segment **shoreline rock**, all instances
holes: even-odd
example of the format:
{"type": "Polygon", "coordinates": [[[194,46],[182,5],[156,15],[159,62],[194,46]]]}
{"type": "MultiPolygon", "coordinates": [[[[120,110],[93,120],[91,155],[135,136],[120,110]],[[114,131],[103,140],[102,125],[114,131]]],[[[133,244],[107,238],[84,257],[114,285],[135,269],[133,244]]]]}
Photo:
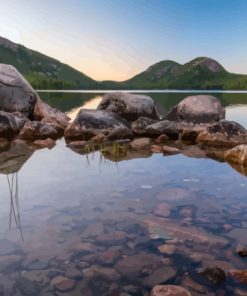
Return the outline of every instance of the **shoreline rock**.
{"type": "Polygon", "coordinates": [[[77,115],[74,121],[69,125],[65,131],[65,137],[66,141],[77,140],[82,140],[87,141],[100,134],[111,137],[115,131],[115,138],[117,138],[117,134],[119,131],[119,138],[126,138],[132,137],[132,132],[127,126],[128,123],[123,120],[117,115],[111,112],[103,111],[99,110],[81,109],[77,115]]]}
{"type": "Polygon", "coordinates": [[[220,121],[210,126],[209,126],[199,133],[198,137],[197,138],[197,143],[198,143],[209,146],[220,147],[220,146],[227,147],[232,147],[243,144],[247,144],[247,130],[239,124],[233,121],[222,120],[220,121]]]}
{"type": "Polygon", "coordinates": [[[102,144],[122,140],[133,140],[131,145],[133,150],[149,150],[150,156],[152,152],[168,154],[183,153],[185,145],[200,145],[206,157],[239,165],[243,166],[247,165],[247,130],[236,122],[224,120],[225,116],[225,110],[214,96],[200,95],[187,97],[177,105],[166,115],[160,120],[159,116],[152,98],[148,96],[117,92],[109,93],[104,96],[97,110],[81,109],[73,122],[69,123],[69,117],[65,114],[43,102],[31,86],[13,66],[0,64],[0,96],[1,100],[0,107],[0,134],[1,142],[0,147],[1,151],[7,149],[11,140],[20,138],[28,143],[33,143],[33,147],[39,148],[50,148],[55,145],[52,141],[63,136],[70,147],[78,146],[74,141],[85,141],[83,145],[85,149],[90,145],[96,149],[101,149],[102,144]],[[138,136],[147,138],[144,142],[138,136]],[[231,150],[225,151],[230,147],[236,147],[231,150]],[[223,151],[217,151],[220,147],[223,151]]]}
{"type": "Polygon", "coordinates": [[[18,71],[12,65],[0,64],[0,137],[10,139],[17,138],[19,134],[28,141],[32,141],[34,139],[39,139],[52,138],[57,139],[63,136],[65,128],[68,126],[69,120],[68,116],[56,109],[50,106],[41,100],[36,92],[32,87],[18,71]],[[49,125],[53,132],[47,136],[46,133],[49,125]],[[38,124],[40,128],[36,128],[38,124]]]}
{"type": "Polygon", "coordinates": [[[190,122],[195,124],[198,123],[209,123],[216,122],[220,120],[225,118],[225,110],[221,105],[218,99],[210,95],[197,95],[195,96],[191,96],[187,97],[181,101],[178,105],[174,106],[172,109],[163,119],[174,121],[183,122],[190,122]]]}
{"type": "Polygon", "coordinates": [[[115,113],[127,120],[131,122],[136,120],[140,117],[147,117],[153,119],[159,119],[156,108],[153,101],[151,97],[145,95],[133,94],[122,92],[115,92],[109,93],[104,95],[102,100],[97,109],[98,110],[102,110],[115,113]]]}

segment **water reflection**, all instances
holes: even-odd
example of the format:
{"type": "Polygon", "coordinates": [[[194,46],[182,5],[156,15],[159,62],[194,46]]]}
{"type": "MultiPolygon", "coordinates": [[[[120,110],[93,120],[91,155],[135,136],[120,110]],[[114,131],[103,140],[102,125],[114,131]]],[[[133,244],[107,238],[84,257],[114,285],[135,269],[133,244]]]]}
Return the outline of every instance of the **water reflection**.
{"type": "Polygon", "coordinates": [[[26,162],[32,155],[34,151],[29,148],[24,142],[12,142],[11,146],[10,146],[9,150],[0,153],[0,174],[6,175],[8,185],[10,202],[9,223],[9,230],[14,226],[19,230],[22,240],[24,240],[23,235],[21,224],[20,212],[19,201],[19,186],[18,173],[26,162]]]}
{"type": "MultiPolygon", "coordinates": [[[[246,203],[246,190],[247,182],[245,169],[234,166],[232,170],[225,162],[220,163],[211,159],[223,160],[221,150],[204,150],[197,146],[178,146],[183,152],[175,156],[167,157],[149,150],[135,150],[127,143],[108,143],[108,145],[71,146],[67,147],[62,139],[51,151],[45,150],[34,151],[24,144],[12,143],[10,150],[0,154],[1,205],[0,212],[0,273],[0,293],[13,296],[24,295],[81,295],[90,296],[131,294],[141,296],[150,294],[151,285],[163,283],[175,284],[184,286],[194,295],[239,295],[234,292],[240,289],[245,293],[244,286],[229,280],[219,286],[208,285],[201,282],[199,278],[192,276],[198,267],[212,266],[216,265],[227,272],[231,269],[246,269],[246,261],[236,255],[236,247],[238,243],[247,244],[246,203]],[[19,225],[24,234],[25,242],[21,241],[21,235],[4,229],[5,220],[9,218],[10,225],[19,225]],[[9,195],[12,209],[3,210],[8,204],[7,195],[9,195]],[[20,223],[20,211],[18,198],[20,198],[22,223],[20,223]],[[234,168],[245,176],[236,174],[234,168]],[[68,289],[67,293],[60,290],[68,289]],[[199,293],[194,291],[195,286],[199,293]]],[[[231,116],[231,108],[226,116],[231,116]]]]}
{"type": "Polygon", "coordinates": [[[10,197],[10,209],[9,226],[9,230],[10,228],[11,230],[13,219],[15,224],[15,228],[16,227],[19,229],[22,240],[24,240],[23,235],[21,224],[20,214],[19,201],[19,191],[18,176],[18,172],[14,173],[10,174],[12,175],[7,174],[7,180],[9,189],[10,197]]]}
{"type": "MultiPolygon", "coordinates": [[[[89,92],[85,93],[70,93],[68,92],[64,93],[60,93],[47,92],[43,93],[40,93],[41,98],[47,102],[52,106],[55,107],[64,112],[68,112],[75,108],[80,108],[87,102],[92,102],[91,107],[96,107],[100,99],[104,94],[104,92],[95,94],[89,92]]],[[[201,92],[195,93],[197,92],[175,93],[177,92],[163,93],[162,92],[156,93],[144,93],[152,97],[157,107],[160,114],[162,115],[171,109],[174,105],[179,103],[183,99],[187,96],[192,95],[201,94],[201,92]]],[[[218,98],[224,107],[232,105],[242,104],[246,104],[247,100],[247,93],[226,93],[212,92],[206,94],[212,95],[218,98]]]]}

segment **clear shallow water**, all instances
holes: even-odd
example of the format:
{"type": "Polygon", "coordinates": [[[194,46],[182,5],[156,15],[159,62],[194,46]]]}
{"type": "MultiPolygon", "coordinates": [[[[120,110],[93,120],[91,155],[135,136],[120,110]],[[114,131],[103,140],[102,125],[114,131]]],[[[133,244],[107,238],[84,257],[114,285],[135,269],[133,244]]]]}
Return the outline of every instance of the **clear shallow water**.
{"type": "MultiPolygon", "coordinates": [[[[129,154],[118,162],[111,161],[109,153],[103,157],[98,151],[87,156],[78,154],[67,148],[62,140],[51,150],[40,150],[33,153],[23,146],[17,162],[23,167],[18,171],[18,193],[19,209],[14,198],[12,205],[16,212],[10,212],[11,199],[6,172],[0,175],[1,193],[0,226],[0,287],[3,286],[5,295],[71,295],[119,295],[127,290],[130,295],[146,295],[153,285],[163,282],[182,285],[191,291],[192,295],[239,295],[237,289],[246,291],[245,287],[228,280],[220,285],[209,285],[195,275],[195,270],[200,267],[217,265],[225,270],[246,268],[246,260],[235,255],[237,243],[247,244],[247,202],[246,197],[247,179],[227,164],[204,158],[192,158],[180,155],[166,157],[159,154],[129,154]],[[17,227],[9,228],[9,220],[12,216],[12,226],[20,214],[21,230],[17,227]],[[59,274],[69,279],[64,283],[57,284],[59,274]],[[161,253],[159,249],[162,244],[166,246],[161,253]]],[[[227,119],[233,119],[247,127],[247,104],[247,95],[239,94],[220,94],[219,98],[227,108],[227,119]]],[[[94,94],[72,95],[62,99],[49,93],[45,98],[50,104],[68,112],[88,101],[91,105],[98,101],[94,94]]],[[[185,96],[175,98],[174,94],[151,94],[159,105],[160,112],[167,110],[185,96]]],[[[14,161],[13,155],[0,155],[0,167],[14,161]]],[[[9,174],[10,185],[13,177],[9,174]]],[[[16,189],[14,181],[12,188],[16,189]]]]}

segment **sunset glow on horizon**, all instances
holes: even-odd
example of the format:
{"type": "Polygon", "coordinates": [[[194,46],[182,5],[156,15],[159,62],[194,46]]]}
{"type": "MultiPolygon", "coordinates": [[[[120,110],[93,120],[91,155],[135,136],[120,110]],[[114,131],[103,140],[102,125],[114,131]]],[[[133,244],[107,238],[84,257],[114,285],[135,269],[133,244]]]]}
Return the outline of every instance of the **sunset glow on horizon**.
{"type": "Polygon", "coordinates": [[[1,0],[2,13],[0,24],[0,36],[57,59],[64,63],[68,64],[96,80],[125,80],[148,68],[149,66],[162,60],[173,60],[182,64],[200,56],[207,56],[218,61],[230,72],[247,74],[247,40],[244,36],[247,28],[247,1],[243,0],[232,1],[228,0],[169,0],[165,1],[159,0],[148,1],[140,0],[128,0],[124,1],[116,0],[74,0],[68,1],[62,0],[44,1],[14,0],[1,0]]]}

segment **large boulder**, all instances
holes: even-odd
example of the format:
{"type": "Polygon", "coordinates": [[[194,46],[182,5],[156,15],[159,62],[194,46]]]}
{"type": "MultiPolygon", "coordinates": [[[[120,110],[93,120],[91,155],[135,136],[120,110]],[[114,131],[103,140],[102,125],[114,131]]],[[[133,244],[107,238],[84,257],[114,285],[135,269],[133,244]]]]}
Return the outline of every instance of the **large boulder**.
{"type": "Polygon", "coordinates": [[[4,138],[11,139],[18,134],[21,129],[28,120],[28,119],[21,114],[17,113],[11,113],[3,111],[0,111],[0,137],[4,138]]]}
{"type": "Polygon", "coordinates": [[[204,130],[200,132],[196,140],[199,143],[210,146],[216,146],[233,147],[242,144],[247,144],[247,130],[239,124],[233,121],[221,120],[221,121],[205,128],[204,130]]]}
{"type": "Polygon", "coordinates": [[[87,141],[91,139],[97,135],[100,134],[116,139],[116,134],[120,138],[129,138],[132,134],[131,130],[127,127],[127,123],[118,116],[118,115],[111,112],[97,110],[81,109],[77,115],[74,121],[69,125],[65,131],[65,136],[66,140],[83,140],[87,141]]]}
{"type": "Polygon", "coordinates": [[[15,112],[17,111],[25,115],[26,117],[31,118],[33,113],[34,107],[37,101],[38,96],[30,85],[23,77],[13,66],[4,64],[0,64],[0,110],[8,112],[15,112]]]}
{"type": "Polygon", "coordinates": [[[198,95],[192,96],[187,97],[181,101],[178,105],[174,106],[172,109],[164,118],[165,119],[173,121],[180,121],[196,123],[209,123],[216,122],[225,118],[225,110],[220,103],[218,99],[212,96],[208,95],[198,95]]]}
{"type": "Polygon", "coordinates": [[[18,112],[30,120],[39,121],[53,125],[59,135],[63,134],[65,129],[68,125],[70,120],[68,116],[52,107],[47,104],[40,99],[38,95],[31,86],[17,70],[13,66],[4,64],[0,64],[0,111],[6,111],[4,112],[14,113],[18,112]]]}
{"type": "Polygon", "coordinates": [[[143,116],[153,119],[159,119],[154,103],[151,97],[143,95],[136,94],[132,94],[120,92],[115,92],[113,93],[109,93],[105,95],[102,100],[97,109],[100,110],[105,110],[116,113],[127,120],[132,122],[143,116]]]}

